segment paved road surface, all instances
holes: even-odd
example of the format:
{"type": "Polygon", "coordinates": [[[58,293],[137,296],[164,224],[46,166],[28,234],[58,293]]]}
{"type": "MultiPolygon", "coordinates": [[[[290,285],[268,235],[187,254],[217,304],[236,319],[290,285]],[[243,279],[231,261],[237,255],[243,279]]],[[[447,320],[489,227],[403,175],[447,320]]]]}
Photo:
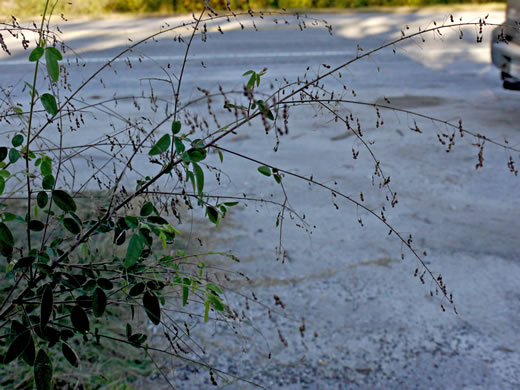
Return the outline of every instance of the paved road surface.
{"type": "MultiPolygon", "coordinates": [[[[417,264],[405,250],[405,262],[400,260],[402,246],[381,223],[314,186],[288,177],[285,181],[290,203],[314,228],[309,235],[286,217],[283,231],[287,262],[274,262],[279,231],[274,227],[278,208],[251,202],[232,211],[218,230],[205,231],[200,222],[205,247],[230,249],[244,261],[235,266],[223,261],[212,264],[247,272],[260,300],[274,304],[273,295],[279,296],[286,306],[272,321],[262,307],[251,306],[252,325],[244,322],[240,330],[246,339],[237,342],[229,326],[197,327],[196,331],[209,345],[206,359],[225,371],[245,376],[270,389],[512,389],[520,386],[520,270],[518,240],[520,228],[520,183],[506,168],[508,153],[487,143],[484,153],[484,168],[475,171],[478,150],[470,136],[460,139],[449,154],[437,140],[437,134],[446,131],[446,126],[399,112],[381,111],[385,124],[377,129],[374,108],[350,104],[338,107],[339,113],[359,116],[364,131],[400,199],[397,207],[388,211],[388,220],[404,234],[414,233],[414,246],[427,253],[428,265],[437,273],[442,272],[456,303],[459,315],[441,310],[439,304],[450,305],[428,293],[435,286],[427,277],[424,286],[413,275],[417,264]],[[306,327],[303,343],[298,329],[304,316],[306,327]],[[415,118],[424,134],[411,131],[415,118]],[[278,337],[277,326],[289,344],[286,348],[278,337]],[[356,220],[362,216],[364,229],[356,220]]],[[[457,123],[460,118],[466,128],[498,140],[509,139],[510,145],[520,145],[520,94],[501,90],[498,71],[489,64],[489,29],[485,27],[483,44],[474,43],[478,26],[463,29],[453,28],[405,42],[358,61],[342,72],[342,78],[325,82],[327,87],[341,94],[345,83],[350,100],[384,104],[387,97],[392,105],[457,123]]],[[[300,31],[297,20],[275,24],[271,18],[256,19],[257,32],[247,17],[244,32],[238,23],[222,24],[223,35],[215,24],[208,25],[207,43],[195,38],[182,86],[181,99],[185,103],[201,95],[195,87],[241,91],[246,70],[269,68],[261,86],[267,89],[300,76],[324,71],[323,63],[333,67],[363,52],[409,33],[451,21],[447,13],[315,15],[333,25],[333,35],[306,19],[307,29],[300,31]]],[[[318,107],[291,108],[290,132],[282,140],[278,153],[273,153],[274,136],[265,134],[260,123],[244,129],[220,145],[316,179],[358,199],[361,190],[369,207],[381,207],[385,193],[371,185],[374,167],[367,151],[318,107]],[[351,147],[361,150],[359,159],[353,161],[351,147]]],[[[157,80],[180,69],[184,48],[169,34],[134,50],[114,64],[77,96],[90,102],[151,92],[161,101],[173,102],[171,86],[157,80]]],[[[63,37],[79,56],[79,65],[69,69],[80,74],[69,79],[73,87],[129,44],[164,26],[179,22],[173,18],[62,23],[63,37]]],[[[221,194],[257,196],[282,201],[282,195],[272,179],[256,174],[256,165],[226,154],[223,167],[226,174],[220,187],[208,179],[207,188],[221,194]]],[[[24,53],[13,50],[14,56],[0,61],[0,86],[19,91],[32,72],[24,53]]],[[[88,110],[101,120],[89,122],[71,135],[66,131],[65,145],[88,144],[111,131],[99,110],[88,110]]],[[[209,387],[209,376],[203,370],[198,374],[180,366],[164,368],[171,381],[181,389],[209,387]]],[[[115,111],[126,119],[149,116],[154,123],[164,117],[163,105],[155,114],[144,101],[120,101],[115,111]]],[[[76,187],[90,172],[82,159],[75,157],[76,187]]],[[[105,148],[86,151],[97,167],[108,160],[105,148]]],[[[477,21],[489,12],[472,11],[455,14],[455,20],[477,21]]],[[[57,142],[57,128],[50,126],[45,133],[50,142],[57,142]]],[[[150,174],[145,159],[134,165],[140,174],[150,174]]],[[[491,12],[488,21],[502,22],[503,12],[491,12]]],[[[191,106],[200,116],[206,113],[205,103],[191,106]]],[[[247,293],[248,289],[237,281],[231,287],[247,293]]],[[[245,305],[230,292],[228,298],[237,305],[245,305]]],[[[247,384],[233,383],[226,388],[249,388],[247,384]]],[[[4,135],[13,128],[3,123],[0,128],[4,135]]],[[[223,109],[215,106],[216,115],[227,115],[223,109]]],[[[27,106],[27,99],[13,100],[27,106]]]]}

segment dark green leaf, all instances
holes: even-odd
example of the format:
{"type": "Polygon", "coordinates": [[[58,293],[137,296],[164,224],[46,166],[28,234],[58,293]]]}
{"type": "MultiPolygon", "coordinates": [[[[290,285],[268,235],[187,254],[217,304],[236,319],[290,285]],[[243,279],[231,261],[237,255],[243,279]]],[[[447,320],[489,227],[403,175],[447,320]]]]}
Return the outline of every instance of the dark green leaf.
{"type": "Polygon", "coordinates": [[[81,232],[81,228],[79,224],[73,219],[71,218],[64,218],[63,222],[63,226],[70,232],[75,235],[79,234],[81,232]]]}
{"type": "Polygon", "coordinates": [[[168,150],[169,145],[170,146],[171,142],[171,138],[169,134],[164,134],[159,140],[151,149],[149,152],[149,155],[155,155],[160,154],[168,150]]]}
{"type": "Polygon", "coordinates": [[[219,294],[223,294],[222,290],[216,285],[212,283],[207,283],[206,286],[206,288],[214,292],[215,293],[219,294]]]}
{"type": "Polygon", "coordinates": [[[205,159],[207,154],[207,153],[205,149],[195,149],[191,148],[193,149],[189,149],[187,153],[189,157],[190,161],[197,163],[205,159]]]}
{"type": "Polygon", "coordinates": [[[52,196],[53,200],[57,207],[61,209],[66,212],[74,212],[78,209],[72,197],[64,191],[60,190],[56,190],[52,192],[52,196]]]}
{"type": "Polygon", "coordinates": [[[222,303],[218,297],[216,295],[212,294],[208,294],[207,297],[208,299],[212,304],[216,311],[223,311],[224,309],[224,307],[222,303]]]}
{"type": "Polygon", "coordinates": [[[189,295],[189,288],[187,286],[183,286],[183,292],[182,303],[184,307],[187,304],[189,295]]]}
{"type": "Polygon", "coordinates": [[[17,134],[17,135],[13,137],[12,141],[12,145],[15,147],[21,146],[24,140],[24,136],[21,134],[17,134]]]}
{"type": "Polygon", "coordinates": [[[168,221],[165,219],[161,217],[157,216],[149,216],[147,219],[148,222],[160,225],[164,225],[168,224],[168,221]]]}
{"type": "Polygon", "coordinates": [[[37,220],[31,220],[28,226],[31,231],[37,231],[35,232],[41,231],[43,230],[45,226],[41,221],[37,220]]]}
{"type": "Polygon", "coordinates": [[[48,176],[44,176],[42,180],[42,185],[43,189],[47,190],[51,190],[53,188],[55,180],[53,176],[54,175],[46,175],[48,176]]]}
{"type": "Polygon", "coordinates": [[[72,310],[71,311],[71,321],[74,328],[83,333],[89,331],[90,326],[88,318],[84,310],[79,306],[74,306],[72,310]]]}
{"type": "Polygon", "coordinates": [[[44,191],[40,191],[37,195],[36,199],[38,207],[43,208],[47,205],[48,201],[48,196],[46,192],[44,191]]]}
{"type": "Polygon", "coordinates": [[[61,53],[56,49],[52,47],[45,48],[45,56],[47,68],[50,77],[54,82],[58,81],[60,70],[59,66],[58,61],[62,59],[61,53]]]}
{"type": "Polygon", "coordinates": [[[265,113],[266,118],[268,118],[268,119],[273,121],[274,120],[274,116],[271,110],[267,110],[265,113]]]}
{"type": "Polygon", "coordinates": [[[129,295],[132,296],[137,296],[144,292],[145,287],[144,283],[141,282],[133,286],[132,287],[129,291],[129,295]]]}
{"type": "Polygon", "coordinates": [[[107,299],[106,295],[102,289],[97,287],[93,294],[92,299],[92,306],[93,312],[95,317],[101,317],[103,314],[105,310],[107,303],[107,299]]]}
{"type": "Polygon", "coordinates": [[[43,176],[52,175],[52,162],[51,160],[46,158],[46,159],[43,160],[40,167],[41,172],[43,176]]]}
{"type": "Polygon", "coordinates": [[[92,298],[86,295],[83,295],[78,297],[77,296],[76,303],[79,305],[84,308],[89,309],[92,307],[92,298]]]}
{"type": "Polygon", "coordinates": [[[273,175],[274,178],[277,183],[280,184],[282,179],[282,176],[279,174],[277,173],[273,175]]]}
{"type": "Polygon", "coordinates": [[[185,151],[185,147],[181,139],[177,137],[174,137],[175,151],[176,149],[177,154],[181,154],[185,151]]]}
{"type": "Polygon", "coordinates": [[[132,334],[132,327],[130,323],[127,323],[126,326],[126,335],[128,339],[132,334]]]}
{"type": "Polygon", "coordinates": [[[15,163],[20,158],[20,154],[17,149],[15,149],[11,148],[9,151],[9,159],[10,163],[15,163]]]}
{"type": "Polygon", "coordinates": [[[53,308],[53,289],[51,284],[47,284],[44,289],[41,300],[40,309],[40,328],[43,332],[52,314],[53,308]]]}
{"type": "Polygon", "coordinates": [[[2,161],[7,157],[8,151],[6,147],[0,147],[0,161],[2,161]]]}
{"type": "Polygon", "coordinates": [[[54,116],[57,114],[58,110],[57,104],[54,96],[48,93],[46,93],[40,96],[40,98],[43,106],[46,112],[52,116],[54,116]]]}
{"type": "Polygon", "coordinates": [[[146,285],[150,290],[160,290],[165,287],[165,283],[161,281],[151,280],[152,281],[148,281],[146,285]]]}
{"type": "Polygon", "coordinates": [[[239,202],[224,202],[223,204],[226,206],[231,207],[235,206],[239,204],[239,202]]]}
{"type": "Polygon", "coordinates": [[[125,223],[131,228],[137,228],[139,225],[139,219],[133,216],[126,216],[124,219],[125,223]]]}
{"type": "Polygon", "coordinates": [[[153,212],[154,208],[153,204],[151,202],[147,202],[141,207],[140,214],[142,216],[147,216],[151,214],[153,212]]]}
{"type": "Polygon", "coordinates": [[[172,124],[171,130],[174,135],[180,132],[181,128],[181,122],[179,121],[173,121],[172,124]]]}
{"type": "Polygon", "coordinates": [[[6,224],[0,222],[0,241],[11,247],[14,246],[14,238],[9,228],[8,228],[6,224]]]}
{"type": "Polygon", "coordinates": [[[27,330],[17,335],[17,336],[10,345],[4,357],[3,364],[7,364],[19,357],[23,353],[29,342],[31,338],[31,333],[27,330]]]}
{"type": "Polygon", "coordinates": [[[97,281],[98,286],[105,290],[109,290],[113,289],[114,286],[112,282],[109,280],[105,278],[98,278],[97,281]]]}
{"type": "Polygon", "coordinates": [[[146,313],[153,324],[158,325],[160,322],[160,306],[159,301],[156,295],[149,291],[146,291],[143,296],[143,304],[146,313]]]}
{"type": "Polygon", "coordinates": [[[142,294],[144,290],[144,283],[138,283],[133,286],[132,287],[128,293],[129,294],[133,297],[137,296],[142,294]]]}
{"type": "Polygon", "coordinates": [[[137,262],[140,257],[143,250],[144,245],[142,239],[135,233],[131,238],[127,251],[124,264],[125,268],[129,268],[133,266],[137,262]]]}
{"type": "Polygon", "coordinates": [[[260,173],[266,176],[271,176],[271,169],[269,167],[265,166],[261,166],[257,168],[260,173]]]}
{"type": "Polygon", "coordinates": [[[13,268],[14,270],[23,269],[29,267],[35,260],[35,258],[31,256],[27,256],[29,257],[26,257],[19,259],[13,268]]]}
{"type": "Polygon", "coordinates": [[[40,349],[36,357],[34,365],[34,378],[37,390],[51,390],[52,374],[53,370],[52,363],[47,354],[43,349],[40,349]]]}
{"type": "Polygon", "coordinates": [[[5,179],[2,177],[0,177],[0,195],[4,192],[5,186],[6,182],[5,184],[5,179]]]}
{"type": "Polygon", "coordinates": [[[217,225],[219,220],[219,214],[216,208],[215,208],[211,206],[207,206],[206,209],[207,214],[210,221],[215,224],[217,225]]]}
{"type": "Polygon", "coordinates": [[[194,162],[193,165],[193,171],[196,179],[197,185],[197,191],[199,195],[202,195],[203,190],[204,186],[204,175],[203,171],[200,167],[199,165],[194,162]]]}
{"type": "Polygon", "coordinates": [[[35,346],[34,341],[32,337],[30,337],[29,342],[24,351],[22,355],[23,360],[30,366],[34,366],[35,354],[36,356],[35,350],[35,346]]]}
{"type": "Polygon", "coordinates": [[[79,363],[79,359],[75,351],[67,344],[63,342],[62,343],[62,352],[67,361],[74,367],[78,367],[79,363]]]}
{"type": "Polygon", "coordinates": [[[139,345],[146,341],[147,337],[146,335],[141,333],[136,333],[138,334],[134,334],[129,337],[128,338],[129,342],[133,343],[134,344],[139,345]]]}
{"type": "Polygon", "coordinates": [[[42,57],[44,53],[44,49],[42,47],[38,46],[30,53],[29,57],[29,61],[34,62],[38,60],[42,57]]]}

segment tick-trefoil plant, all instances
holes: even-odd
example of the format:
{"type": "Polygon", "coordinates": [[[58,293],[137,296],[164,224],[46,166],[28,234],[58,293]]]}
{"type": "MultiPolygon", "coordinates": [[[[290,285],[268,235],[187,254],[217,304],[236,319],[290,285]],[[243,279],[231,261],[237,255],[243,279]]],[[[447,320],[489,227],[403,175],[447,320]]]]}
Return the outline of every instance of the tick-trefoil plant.
{"type": "MultiPolygon", "coordinates": [[[[392,106],[388,98],[385,104],[363,102],[343,83],[341,74],[352,64],[379,51],[398,47],[401,42],[467,26],[477,26],[477,41],[481,40],[485,18],[476,23],[449,23],[409,34],[370,51],[359,51],[357,56],[336,66],[323,64],[315,74],[309,72],[296,80],[284,80],[276,87],[264,81],[269,69],[243,69],[241,89],[225,90],[220,86],[186,91],[183,83],[194,39],[206,41],[211,28],[224,35],[221,25],[235,21],[240,27],[268,18],[274,23],[293,23],[305,30],[307,23],[319,25],[332,33],[332,27],[325,21],[285,13],[267,14],[254,12],[217,14],[207,3],[193,19],[176,26],[163,25],[158,32],[134,42],[85,77],[82,62],[51,27],[52,4],[46,0],[39,25],[24,27],[15,20],[3,26],[4,32],[20,40],[33,67],[32,75],[17,92],[4,90],[1,120],[10,130],[0,149],[0,242],[2,285],[0,296],[0,346],[3,370],[22,364],[30,373],[24,384],[42,389],[70,385],[59,376],[58,364],[67,363],[71,369],[92,363],[91,354],[104,348],[132,347],[156,364],[159,372],[169,382],[151,354],[161,353],[206,368],[214,385],[231,377],[204,360],[203,350],[189,333],[197,323],[222,322],[234,327],[248,317],[236,309],[235,298],[245,296],[228,284],[232,277],[247,279],[247,275],[223,271],[213,264],[215,257],[231,262],[240,260],[229,251],[200,251],[196,245],[204,240],[197,230],[186,232],[180,224],[195,216],[213,228],[225,228],[225,217],[240,205],[250,203],[270,203],[279,209],[275,222],[280,235],[276,246],[277,258],[283,263],[287,257],[282,232],[286,218],[309,232],[313,229],[302,213],[292,207],[286,190],[289,178],[300,180],[329,194],[336,209],[338,198],[354,204],[361,227],[365,217],[374,218],[402,243],[402,258],[407,251],[418,265],[415,274],[423,284],[430,277],[431,293],[441,296],[441,310],[451,307],[456,313],[455,302],[443,279],[425,263],[410,234],[401,233],[387,218],[388,211],[398,204],[397,192],[391,187],[390,178],[364,135],[363,118],[350,111],[345,115],[344,107],[368,106],[373,109],[377,129],[384,125],[383,111],[389,110],[416,118],[410,130],[422,134],[424,127],[420,120],[443,125],[437,137],[448,153],[460,138],[471,138],[478,149],[477,168],[482,167],[484,143],[494,144],[507,152],[508,170],[517,175],[513,154],[520,150],[464,128],[461,121],[454,123],[392,106]],[[356,161],[362,149],[372,160],[374,191],[382,191],[387,202],[375,208],[365,203],[365,193],[355,197],[317,179],[248,155],[245,151],[224,145],[227,139],[256,125],[274,140],[275,152],[290,128],[291,110],[306,105],[353,134],[352,158],[356,161]],[[141,93],[122,95],[114,91],[109,98],[87,98],[84,93],[94,83],[105,89],[109,79],[134,70],[147,56],[140,51],[144,45],[166,36],[184,49],[179,64],[156,64],[161,76],[153,75],[140,79],[141,93]],[[281,200],[216,191],[226,174],[223,165],[226,155],[240,157],[248,174],[260,180],[272,180],[278,187],[281,200]],[[87,143],[76,143],[76,134],[87,131],[90,121],[107,130],[87,143]],[[165,342],[160,345],[149,340],[150,328],[163,333],[165,342]],[[158,93],[156,85],[167,86],[168,93],[158,93]],[[135,115],[128,117],[121,113],[131,107],[135,115]],[[339,91],[328,86],[330,80],[341,87],[339,91]]],[[[9,54],[9,48],[1,38],[2,48],[9,54]]],[[[274,306],[285,307],[279,297],[274,306]]],[[[74,381],[83,384],[81,376],[74,381]]]]}

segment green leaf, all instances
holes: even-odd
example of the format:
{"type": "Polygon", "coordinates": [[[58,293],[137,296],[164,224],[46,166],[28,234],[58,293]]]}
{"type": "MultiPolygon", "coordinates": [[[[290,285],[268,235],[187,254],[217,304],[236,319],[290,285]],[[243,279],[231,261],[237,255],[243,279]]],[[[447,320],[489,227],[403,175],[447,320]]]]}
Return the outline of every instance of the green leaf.
{"type": "Polygon", "coordinates": [[[42,47],[38,46],[30,53],[29,57],[29,61],[33,62],[37,61],[42,57],[44,53],[44,49],[42,47]]]}
{"type": "Polygon", "coordinates": [[[0,195],[4,192],[5,188],[5,183],[6,185],[5,179],[2,177],[0,177],[0,195]]]}
{"type": "Polygon", "coordinates": [[[52,175],[52,162],[49,158],[45,158],[44,160],[43,158],[40,168],[41,172],[43,176],[52,175]]]}
{"type": "Polygon", "coordinates": [[[96,289],[93,294],[92,299],[92,304],[93,312],[95,317],[101,317],[103,314],[105,310],[107,303],[107,298],[105,292],[100,288],[96,288],[96,289]]]}
{"type": "Polygon", "coordinates": [[[78,356],[74,350],[66,343],[62,342],[62,352],[67,361],[74,367],[78,367],[79,363],[79,359],[78,356]]]}
{"type": "Polygon", "coordinates": [[[128,247],[126,255],[124,264],[125,268],[129,268],[133,266],[137,262],[140,257],[143,250],[144,245],[142,239],[135,233],[131,238],[128,247]]]}
{"type": "Polygon", "coordinates": [[[169,134],[164,134],[158,141],[151,149],[149,152],[149,155],[157,155],[167,151],[171,143],[171,138],[169,134]]]}
{"type": "Polygon", "coordinates": [[[128,341],[134,344],[139,345],[145,342],[147,338],[147,335],[140,333],[136,333],[138,334],[134,334],[128,337],[128,341]]]}
{"type": "Polygon", "coordinates": [[[261,166],[257,168],[260,173],[266,176],[271,176],[271,169],[269,167],[265,166],[261,166]]]}
{"type": "Polygon", "coordinates": [[[17,135],[13,137],[12,141],[11,141],[13,146],[16,147],[21,146],[24,140],[24,136],[21,134],[17,134],[17,135]]]}
{"type": "Polygon", "coordinates": [[[43,292],[40,305],[40,328],[42,332],[43,332],[52,314],[53,308],[53,289],[51,284],[47,284],[44,289],[43,292]]]}
{"type": "Polygon", "coordinates": [[[143,296],[143,304],[146,313],[153,324],[158,325],[160,322],[160,306],[159,301],[156,295],[149,291],[146,291],[143,296]]]}
{"type": "Polygon", "coordinates": [[[60,51],[54,47],[48,47],[44,50],[46,50],[46,59],[48,56],[53,58],[58,61],[60,61],[63,59],[62,55],[60,51]]]}
{"type": "Polygon", "coordinates": [[[183,290],[182,303],[184,307],[187,304],[189,295],[189,289],[186,285],[185,287],[184,285],[183,290]]]}
{"type": "Polygon", "coordinates": [[[22,355],[23,360],[30,366],[34,366],[35,354],[35,346],[34,341],[32,337],[30,337],[29,342],[24,351],[22,355]]]}
{"type": "Polygon", "coordinates": [[[45,191],[41,191],[37,194],[36,199],[38,207],[43,208],[47,205],[48,201],[48,196],[46,192],[45,191]]]}
{"type": "Polygon", "coordinates": [[[112,290],[114,286],[112,282],[109,280],[105,278],[100,278],[98,279],[97,280],[97,285],[104,290],[112,290]]]}
{"type": "Polygon", "coordinates": [[[21,333],[17,335],[17,336],[10,345],[4,357],[3,364],[7,364],[19,357],[22,354],[29,343],[31,336],[29,330],[26,330],[21,333]]]}
{"type": "Polygon", "coordinates": [[[57,207],[61,209],[66,212],[74,212],[78,209],[72,197],[64,191],[60,190],[55,190],[52,192],[52,196],[53,200],[57,207]]]}
{"type": "Polygon", "coordinates": [[[206,323],[208,321],[209,317],[210,302],[207,299],[204,304],[205,309],[204,316],[204,322],[206,323]]]}
{"type": "Polygon", "coordinates": [[[219,149],[217,149],[217,150],[219,157],[221,163],[223,163],[223,159],[224,159],[222,151],[219,149]]]}
{"type": "Polygon", "coordinates": [[[47,47],[45,50],[45,56],[47,68],[50,78],[55,82],[57,82],[59,77],[60,71],[58,61],[62,59],[62,55],[56,48],[52,47],[47,47]]]}
{"type": "Polygon", "coordinates": [[[45,226],[41,221],[37,220],[31,220],[28,225],[29,229],[29,230],[38,232],[43,230],[45,226]]]}
{"type": "Polygon", "coordinates": [[[208,299],[212,304],[216,311],[222,311],[224,310],[224,306],[220,300],[217,296],[211,293],[206,295],[208,299]]]}
{"type": "Polygon", "coordinates": [[[23,269],[27,268],[32,265],[35,260],[35,258],[31,256],[27,256],[22,258],[17,261],[13,268],[13,270],[23,269]]]}
{"type": "Polygon", "coordinates": [[[42,185],[43,189],[47,190],[51,190],[53,188],[55,181],[54,176],[52,175],[46,175],[48,176],[44,176],[42,180],[42,185]]]}
{"type": "Polygon", "coordinates": [[[129,291],[129,295],[132,296],[137,296],[143,293],[145,287],[144,283],[140,282],[133,286],[132,287],[129,291]]]}
{"type": "Polygon", "coordinates": [[[8,151],[6,147],[0,147],[0,161],[2,161],[7,157],[8,151]]]}
{"type": "Polygon", "coordinates": [[[54,96],[48,93],[46,93],[42,95],[41,94],[40,99],[42,104],[46,112],[52,116],[54,116],[57,114],[58,110],[57,104],[54,96]]]}
{"type": "Polygon", "coordinates": [[[52,374],[53,372],[52,363],[47,354],[43,349],[40,349],[36,357],[34,365],[34,378],[37,390],[51,390],[52,374]]]}
{"type": "Polygon", "coordinates": [[[205,159],[208,152],[204,149],[196,149],[192,148],[187,151],[188,156],[190,161],[196,163],[201,161],[205,159]]]}
{"type": "Polygon", "coordinates": [[[5,244],[11,247],[14,246],[14,238],[10,230],[7,226],[6,224],[0,222],[0,241],[1,241],[5,244]]]}
{"type": "Polygon", "coordinates": [[[14,164],[20,158],[20,154],[17,149],[12,148],[9,151],[9,161],[14,164]]]}
{"type": "Polygon", "coordinates": [[[216,285],[212,283],[207,283],[206,286],[206,288],[218,294],[223,294],[222,290],[216,285]]]}
{"type": "Polygon", "coordinates": [[[282,180],[282,176],[280,174],[276,173],[273,176],[275,180],[278,184],[280,184],[282,180]]]}
{"type": "Polygon", "coordinates": [[[63,223],[64,228],[73,234],[76,235],[80,233],[81,232],[81,228],[80,226],[74,219],[70,218],[64,218],[63,223]]]}
{"type": "Polygon", "coordinates": [[[212,206],[207,206],[206,209],[207,214],[210,221],[216,225],[218,225],[219,219],[219,214],[217,210],[217,209],[212,206]]]}
{"type": "Polygon", "coordinates": [[[196,179],[197,185],[197,190],[199,195],[202,196],[202,194],[204,186],[204,175],[203,171],[198,164],[194,162],[193,165],[193,171],[196,179]]]}
{"type": "Polygon", "coordinates": [[[174,137],[175,151],[176,149],[177,154],[181,154],[185,151],[185,147],[182,141],[182,140],[177,137],[174,137]]]}
{"type": "Polygon", "coordinates": [[[245,76],[256,72],[252,71],[254,70],[249,70],[245,72],[245,74],[244,72],[242,76],[245,76]]]}
{"type": "Polygon", "coordinates": [[[142,216],[148,216],[154,211],[154,207],[152,203],[151,202],[147,202],[141,207],[140,214],[142,216]]]}
{"type": "Polygon", "coordinates": [[[79,306],[74,306],[71,311],[71,320],[73,327],[82,333],[89,331],[90,327],[89,321],[87,316],[84,310],[79,306]]]}
{"type": "Polygon", "coordinates": [[[179,121],[173,121],[172,124],[171,130],[174,135],[180,132],[181,128],[181,122],[179,121]]]}
{"type": "Polygon", "coordinates": [[[240,203],[236,201],[234,202],[224,202],[223,204],[226,206],[231,207],[235,206],[239,204],[240,203]]]}

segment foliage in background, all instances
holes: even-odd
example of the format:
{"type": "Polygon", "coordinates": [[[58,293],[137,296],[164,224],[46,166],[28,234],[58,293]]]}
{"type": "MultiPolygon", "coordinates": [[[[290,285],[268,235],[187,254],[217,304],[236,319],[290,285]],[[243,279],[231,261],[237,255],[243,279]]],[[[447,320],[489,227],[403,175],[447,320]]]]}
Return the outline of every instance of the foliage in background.
{"type": "MultiPolygon", "coordinates": [[[[85,0],[81,1],[73,0],[68,2],[57,2],[54,13],[64,13],[68,17],[90,15],[97,15],[114,12],[127,13],[154,13],[167,14],[175,12],[191,12],[195,10],[202,10],[203,2],[196,0],[85,0]]],[[[431,5],[505,3],[505,0],[246,0],[230,0],[230,6],[232,10],[265,9],[301,9],[346,8],[407,6],[416,7],[431,5]]],[[[15,15],[19,17],[37,15],[41,7],[39,0],[0,0],[0,12],[6,16],[15,15]]],[[[210,1],[211,7],[216,10],[226,10],[227,0],[210,1]]]]}

